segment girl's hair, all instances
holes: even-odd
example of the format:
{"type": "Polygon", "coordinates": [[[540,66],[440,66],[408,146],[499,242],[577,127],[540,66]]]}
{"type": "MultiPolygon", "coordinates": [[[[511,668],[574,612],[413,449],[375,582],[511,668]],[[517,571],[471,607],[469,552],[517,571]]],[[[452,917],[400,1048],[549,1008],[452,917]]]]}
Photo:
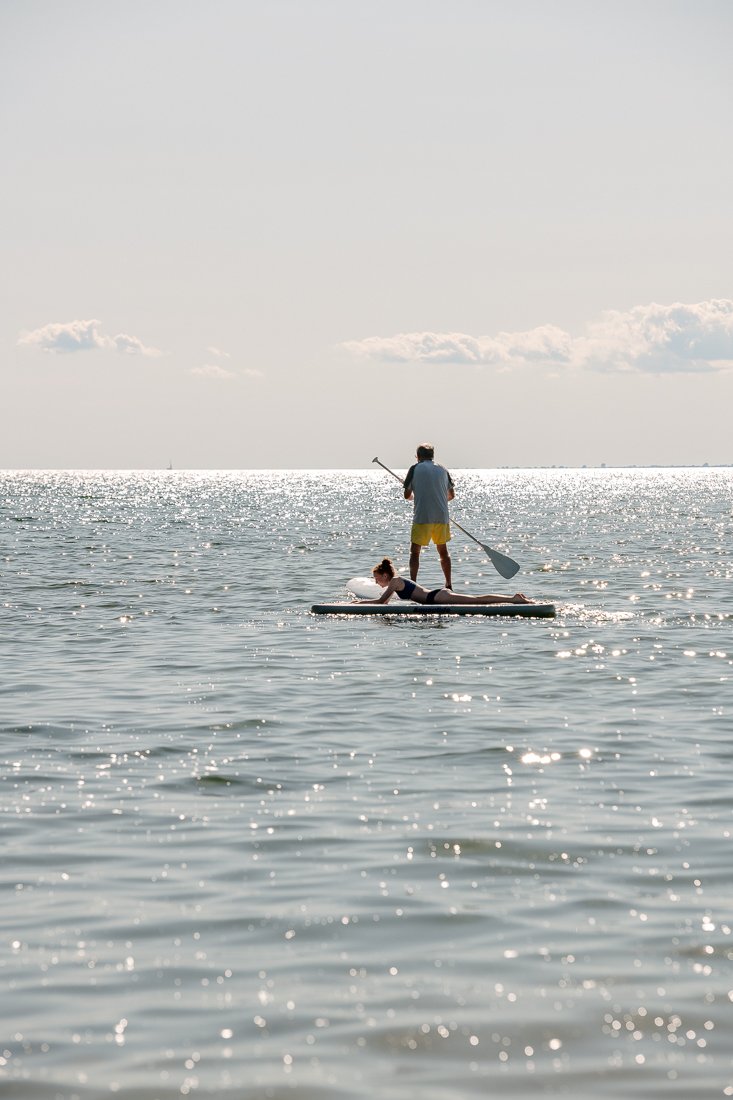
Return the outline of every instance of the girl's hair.
{"type": "Polygon", "coordinates": [[[391,580],[395,575],[395,572],[393,564],[389,558],[385,557],[382,561],[375,566],[372,571],[374,573],[378,572],[388,576],[391,580]]]}

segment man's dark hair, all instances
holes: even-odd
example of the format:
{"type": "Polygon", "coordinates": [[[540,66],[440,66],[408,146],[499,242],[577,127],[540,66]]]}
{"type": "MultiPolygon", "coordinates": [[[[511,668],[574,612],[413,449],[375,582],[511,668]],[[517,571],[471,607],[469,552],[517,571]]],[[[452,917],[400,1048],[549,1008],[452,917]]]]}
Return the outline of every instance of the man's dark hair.
{"type": "Polygon", "coordinates": [[[428,460],[433,460],[434,456],[434,447],[429,444],[420,444],[417,448],[417,457],[419,461],[428,460]]]}

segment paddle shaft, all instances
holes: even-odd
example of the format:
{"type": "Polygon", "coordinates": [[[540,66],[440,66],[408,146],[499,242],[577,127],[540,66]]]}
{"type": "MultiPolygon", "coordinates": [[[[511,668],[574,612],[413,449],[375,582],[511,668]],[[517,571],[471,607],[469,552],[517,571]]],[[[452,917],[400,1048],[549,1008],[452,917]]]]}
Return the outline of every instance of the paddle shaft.
{"type": "MultiPolygon", "coordinates": [[[[461,531],[484,550],[499,573],[508,580],[519,571],[519,564],[482,542],[464,528],[452,518],[451,522],[461,531]]],[[[396,473],[375,457],[372,462],[377,464],[402,484],[403,480],[396,473]]]]}

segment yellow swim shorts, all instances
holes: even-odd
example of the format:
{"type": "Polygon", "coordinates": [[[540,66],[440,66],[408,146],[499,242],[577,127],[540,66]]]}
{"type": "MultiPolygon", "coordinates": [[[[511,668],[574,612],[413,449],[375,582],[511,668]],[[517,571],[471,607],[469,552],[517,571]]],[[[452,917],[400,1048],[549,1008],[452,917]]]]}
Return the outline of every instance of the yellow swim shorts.
{"type": "Polygon", "coordinates": [[[411,540],[414,545],[427,546],[431,540],[437,545],[441,545],[447,543],[451,538],[450,524],[441,523],[425,523],[421,524],[413,524],[411,530],[411,540]]]}

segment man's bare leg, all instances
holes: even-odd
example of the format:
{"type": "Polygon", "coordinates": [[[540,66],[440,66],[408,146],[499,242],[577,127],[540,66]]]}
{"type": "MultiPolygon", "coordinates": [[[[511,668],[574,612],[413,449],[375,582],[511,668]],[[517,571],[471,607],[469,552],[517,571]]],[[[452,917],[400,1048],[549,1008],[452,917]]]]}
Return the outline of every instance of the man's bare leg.
{"type": "Polygon", "coordinates": [[[452,564],[448,549],[446,544],[440,544],[436,546],[439,555],[441,567],[445,578],[445,587],[452,590],[452,564]]]}
{"type": "Polygon", "coordinates": [[[421,547],[419,544],[411,543],[409,563],[410,575],[413,582],[416,582],[419,568],[421,547]]]}

